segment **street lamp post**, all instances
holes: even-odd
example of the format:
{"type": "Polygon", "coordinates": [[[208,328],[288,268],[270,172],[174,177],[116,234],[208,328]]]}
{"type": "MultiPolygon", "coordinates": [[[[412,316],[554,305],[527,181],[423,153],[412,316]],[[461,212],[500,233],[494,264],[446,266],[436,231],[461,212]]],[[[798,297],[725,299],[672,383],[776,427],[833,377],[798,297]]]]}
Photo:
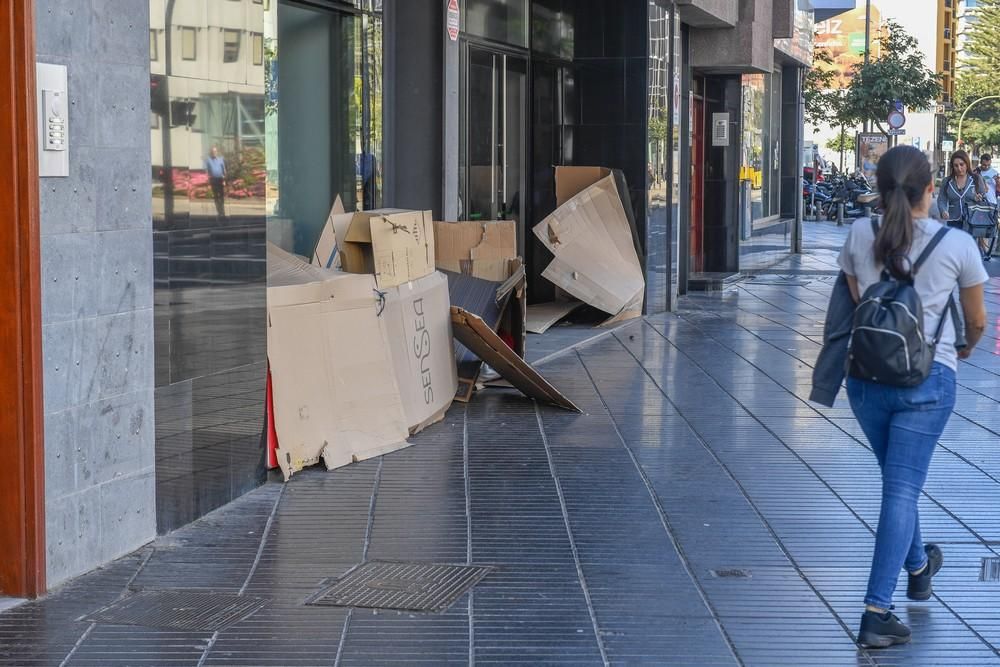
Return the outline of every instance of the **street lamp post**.
{"type": "Polygon", "coordinates": [[[975,100],[966,107],[961,116],[958,127],[957,142],[960,145],[962,141],[962,128],[965,116],[972,107],[981,102],[992,99],[1000,99],[1000,95],[993,95],[989,96],[985,96],[975,100]]]}

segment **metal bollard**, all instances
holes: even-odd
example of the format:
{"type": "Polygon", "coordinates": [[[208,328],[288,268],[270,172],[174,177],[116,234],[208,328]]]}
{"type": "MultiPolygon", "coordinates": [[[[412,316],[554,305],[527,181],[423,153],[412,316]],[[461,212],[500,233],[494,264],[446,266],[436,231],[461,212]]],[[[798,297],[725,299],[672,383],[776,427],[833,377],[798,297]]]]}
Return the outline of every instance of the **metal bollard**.
{"type": "Polygon", "coordinates": [[[844,218],[845,208],[844,202],[839,202],[837,210],[837,226],[843,226],[844,222],[844,218]]]}

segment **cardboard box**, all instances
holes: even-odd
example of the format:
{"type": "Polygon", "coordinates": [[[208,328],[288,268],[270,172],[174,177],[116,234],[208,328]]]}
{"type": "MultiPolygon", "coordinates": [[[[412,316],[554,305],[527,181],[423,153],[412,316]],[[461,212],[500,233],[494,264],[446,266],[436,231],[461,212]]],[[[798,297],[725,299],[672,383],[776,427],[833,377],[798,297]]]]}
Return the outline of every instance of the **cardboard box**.
{"type": "Polygon", "coordinates": [[[613,176],[610,172],[595,183],[570,195],[588,179],[598,175],[596,168],[559,168],[557,172],[557,185],[563,197],[569,197],[559,208],[534,228],[535,235],[556,257],[543,273],[544,277],[576,298],[613,316],[607,323],[641,315],[645,289],[645,279],[628,219],[613,176]]]}
{"type": "Polygon", "coordinates": [[[274,423],[278,441],[277,458],[286,480],[297,471],[322,460],[329,469],[394,451],[407,445],[408,427],[385,326],[378,316],[378,300],[374,276],[349,274],[319,269],[269,247],[269,263],[273,257],[276,266],[269,268],[271,286],[267,288],[268,359],[271,373],[274,423]]]}
{"type": "Polygon", "coordinates": [[[442,273],[435,272],[427,276],[386,290],[384,306],[380,318],[384,322],[409,433],[413,434],[442,419],[453,401],[457,389],[456,360],[451,323],[448,280],[442,273]]]}
{"type": "Polygon", "coordinates": [[[434,231],[431,212],[409,211],[387,209],[352,213],[348,222],[342,219],[333,221],[335,226],[344,229],[342,243],[340,239],[341,232],[337,231],[343,270],[351,273],[375,274],[377,287],[384,290],[428,275],[435,270],[434,245],[434,231]]]}

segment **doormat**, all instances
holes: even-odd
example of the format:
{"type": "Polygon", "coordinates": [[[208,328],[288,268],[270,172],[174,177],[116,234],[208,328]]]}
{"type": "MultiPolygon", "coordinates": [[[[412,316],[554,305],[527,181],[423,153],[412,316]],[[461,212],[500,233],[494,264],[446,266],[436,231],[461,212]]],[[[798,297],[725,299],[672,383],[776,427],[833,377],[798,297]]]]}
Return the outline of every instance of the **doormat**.
{"type": "Polygon", "coordinates": [[[306,604],[311,605],[438,613],[447,610],[452,604],[494,570],[493,567],[404,562],[372,561],[356,567],[335,583],[323,589],[309,599],[306,604]]]}

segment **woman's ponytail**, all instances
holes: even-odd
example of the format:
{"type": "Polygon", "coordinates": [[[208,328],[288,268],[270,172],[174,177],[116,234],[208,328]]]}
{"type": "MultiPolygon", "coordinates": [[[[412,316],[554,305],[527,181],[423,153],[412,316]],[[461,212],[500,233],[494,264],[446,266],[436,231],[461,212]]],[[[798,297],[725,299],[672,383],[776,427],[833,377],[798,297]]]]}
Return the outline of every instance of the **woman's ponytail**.
{"type": "Polygon", "coordinates": [[[885,211],[873,247],[875,261],[897,279],[911,279],[911,267],[908,254],[913,242],[913,220],[912,209],[920,204],[932,178],[929,162],[921,151],[911,146],[898,146],[887,152],[879,161],[876,174],[878,187],[885,211]]]}

